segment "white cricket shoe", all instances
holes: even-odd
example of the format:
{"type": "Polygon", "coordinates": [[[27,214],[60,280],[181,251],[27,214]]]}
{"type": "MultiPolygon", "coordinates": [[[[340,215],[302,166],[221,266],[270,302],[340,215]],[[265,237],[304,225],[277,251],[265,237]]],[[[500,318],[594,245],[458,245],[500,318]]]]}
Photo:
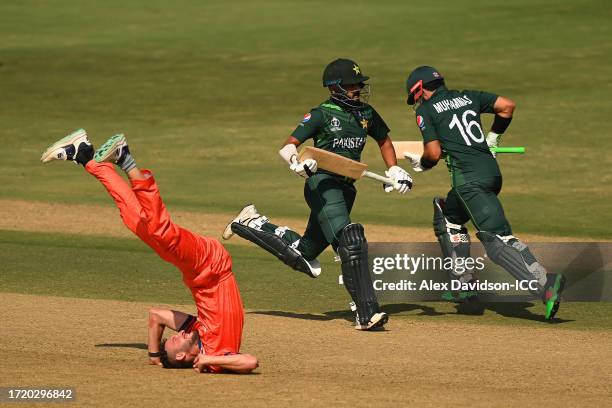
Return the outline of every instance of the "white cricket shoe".
{"type": "Polygon", "coordinates": [[[41,162],[46,163],[56,160],[73,161],[77,165],[77,156],[79,151],[90,150],[93,152],[93,148],[90,141],[88,139],[86,131],[83,129],[78,129],[53,144],[46,149],[41,156],[41,162]]]}
{"type": "Polygon", "coordinates": [[[234,234],[231,228],[232,223],[236,222],[249,227],[257,229],[261,229],[261,225],[266,222],[267,222],[267,218],[260,215],[256,208],[253,204],[249,204],[244,207],[240,212],[225,228],[221,237],[225,240],[229,240],[234,234]]]}
{"type": "Polygon", "coordinates": [[[362,331],[381,330],[388,321],[389,317],[386,312],[379,312],[372,315],[368,322],[365,324],[360,323],[359,315],[356,311],[356,307],[354,302],[350,302],[351,310],[355,311],[356,315],[356,320],[355,329],[362,331]]]}

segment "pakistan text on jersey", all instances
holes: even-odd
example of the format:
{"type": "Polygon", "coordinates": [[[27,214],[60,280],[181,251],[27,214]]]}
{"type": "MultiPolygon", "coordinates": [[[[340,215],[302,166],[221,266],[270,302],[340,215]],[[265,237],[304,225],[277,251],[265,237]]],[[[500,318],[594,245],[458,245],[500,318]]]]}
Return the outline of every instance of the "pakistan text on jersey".
{"type": "Polygon", "coordinates": [[[334,149],[338,147],[341,148],[360,148],[366,143],[366,138],[360,137],[352,137],[348,138],[344,138],[338,139],[334,138],[332,148],[334,149]]]}
{"type": "Polygon", "coordinates": [[[452,109],[457,109],[462,107],[468,105],[472,104],[472,100],[468,96],[464,95],[462,97],[458,97],[451,99],[447,99],[434,103],[433,106],[438,113],[440,113],[452,109]]]}

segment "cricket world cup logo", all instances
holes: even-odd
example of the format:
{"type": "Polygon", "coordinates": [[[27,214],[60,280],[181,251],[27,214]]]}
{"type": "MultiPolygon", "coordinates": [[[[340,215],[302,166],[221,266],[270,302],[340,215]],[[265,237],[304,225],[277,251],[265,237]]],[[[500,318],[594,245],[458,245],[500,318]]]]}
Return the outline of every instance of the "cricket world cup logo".
{"type": "Polygon", "coordinates": [[[330,130],[334,132],[342,130],[339,119],[335,117],[332,117],[331,122],[331,126],[330,130]]]}

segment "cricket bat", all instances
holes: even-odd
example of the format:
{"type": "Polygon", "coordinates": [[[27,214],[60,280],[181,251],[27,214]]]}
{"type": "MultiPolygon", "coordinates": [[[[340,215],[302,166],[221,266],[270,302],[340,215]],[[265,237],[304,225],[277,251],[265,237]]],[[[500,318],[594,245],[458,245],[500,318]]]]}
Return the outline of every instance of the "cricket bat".
{"type": "Polygon", "coordinates": [[[299,161],[310,159],[317,160],[317,167],[334,173],[343,176],[357,180],[366,177],[382,182],[389,185],[394,185],[393,179],[377,174],[367,170],[368,165],[339,155],[331,152],[310,146],[306,146],[299,152],[299,161]]]}
{"type": "MultiPolygon", "coordinates": [[[[423,141],[392,141],[395,150],[397,159],[405,159],[403,152],[408,152],[413,153],[419,155],[423,154],[423,141]]],[[[490,150],[496,153],[508,153],[525,154],[525,147],[495,147],[490,150]]]]}

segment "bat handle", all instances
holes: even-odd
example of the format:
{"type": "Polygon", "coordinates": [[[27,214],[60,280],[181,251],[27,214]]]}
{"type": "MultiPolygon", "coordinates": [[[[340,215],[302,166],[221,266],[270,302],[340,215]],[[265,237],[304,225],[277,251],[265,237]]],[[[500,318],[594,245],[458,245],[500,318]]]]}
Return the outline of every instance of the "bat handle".
{"type": "Polygon", "coordinates": [[[524,154],[525,152],[525,147],[494,147],[490,150],[496,153],[511,153],[524,154]]]}
{"type": "Polygon", "coordinates": [[[363,174],[364,177],[367,177],[384,183],[390,185],[394,185],[394,180],[390,178],[369,171],[365,171],[363,174]]]}

